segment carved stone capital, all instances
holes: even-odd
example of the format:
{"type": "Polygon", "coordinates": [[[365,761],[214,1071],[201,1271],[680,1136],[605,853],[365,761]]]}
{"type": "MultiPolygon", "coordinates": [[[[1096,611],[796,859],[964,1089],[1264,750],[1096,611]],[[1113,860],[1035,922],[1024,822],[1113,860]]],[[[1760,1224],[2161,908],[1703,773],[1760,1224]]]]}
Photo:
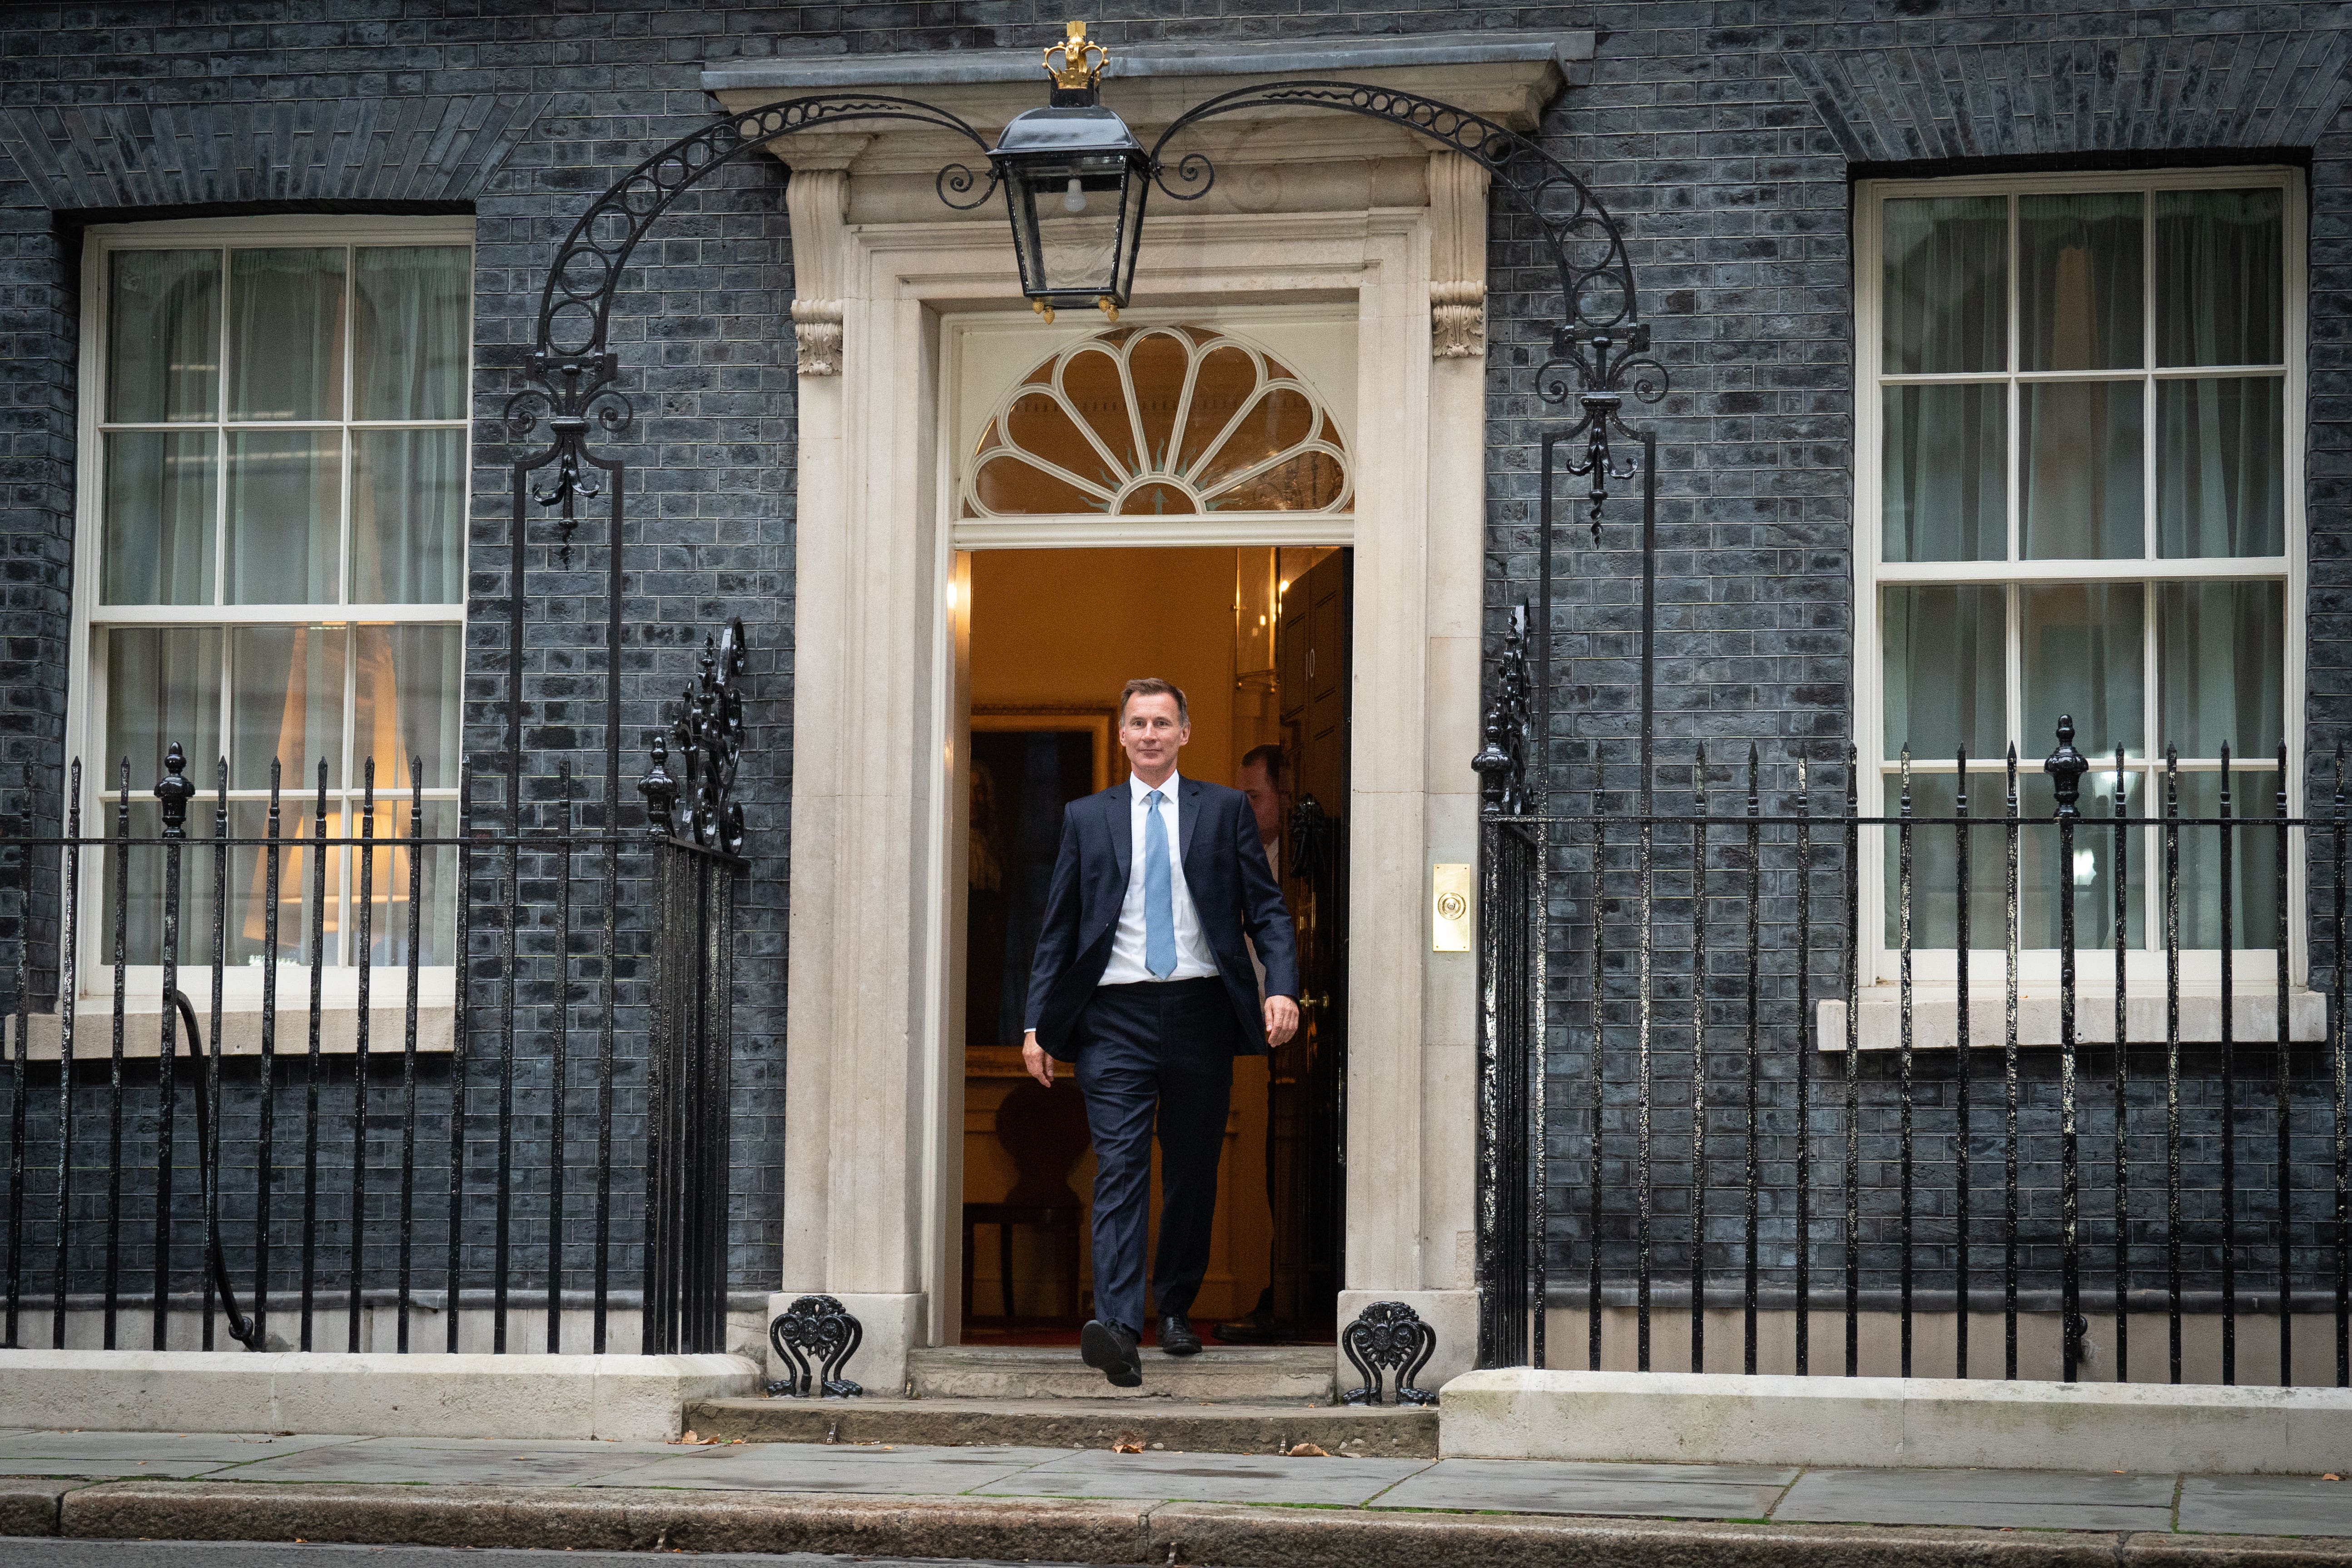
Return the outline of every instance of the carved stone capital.
{"type": "Polygon", "coordinates": [[[1483,281],[1433,282],[1431,286],[1433,356],[1439,359],[1482,357],[1485,350],[1485,310],[1486,286],[1483,281]]]}
{"type": "Polygon", "coordinates": [[[787,186],[786,200],[791,224],[796,298],[791,307],[798,355],[798,369],[801,375],[829,376],[840,374],[844,314],[841,300],[845,247],[846,174],[841,169],[794,166],[787,186]]]}
{"type": "Polygon", "coordinates": [[[1451,152],[1433,154],[1430,163],[1432,354],[1438,359],[1483,357],[1485,347],[1486,206],[1488,171],[1468,158],[1451,152]]]}
{"type": "Polygon", "coordinates": [[[840,374],[844,311],[840,300],[796,299],[790,308],[795,335],[799,374],[805,376],[830,376],[840,374]]]}

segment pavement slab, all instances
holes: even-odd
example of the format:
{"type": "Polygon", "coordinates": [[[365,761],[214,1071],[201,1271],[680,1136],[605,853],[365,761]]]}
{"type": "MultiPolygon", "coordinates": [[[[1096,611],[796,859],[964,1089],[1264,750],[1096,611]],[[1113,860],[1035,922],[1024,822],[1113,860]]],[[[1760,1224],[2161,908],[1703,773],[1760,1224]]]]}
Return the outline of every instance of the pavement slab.
{"type": "Polygon", "coordinates": [[[869,1446],[747,1445],[669,1451],[671,1455],[586,1484],[845,1494],[950,1495],[969,1492],[1070,1457],[1067,1449],[1000,1447],[900,1448],[869,1446]]]}
{"type": "Polygon", "coordinates": [[[208,1459],[226,1463],[239,1463],[331,1446],[378,1441],[355,1436],[216,1433],[166,1433],[76,1431],[21,1431],[0,1437],[0,1461],[28,1458],[123,1462],[208,1459]]]}
{"type": "Polygon", "coordinates": [[[1360,1506],[1431,1464],[1431,1460],[1158,1453],[1125,1454],[1096,1450],[1069,1454],[974,1490],[978,1496],[1034,1496],[1360,1506]]]}
{"type": "Polygon", "coordinates": [[[2276,1535],[2352,1537],[2352,1482],[2328,1481],[2315,1478],[2274,1476],[2191,1477],[2183,1479],[2179,1503],[2179,1528],[2184,1531],[2276,1535]]]}
{"type": "Polygon", "coordinates": [[[1454,1459],[1442,1461],[1409,1478],[1371,1501],[1374,1508],[1703,1519],[1763,1519],[1800,1472],[1793,1468],[1690,1465],[1601,1464],[1537,1461],[1454,1459]]]}
{"type": "Polygon", "coordinates": [[[230,1472],[215,1472],[215,1479],[255,1482],[442,1483],[458,1485],[571,1485],[593,1479],[624,1474],[656,1462],[652,1457],[598,1451],[602,1445],[585,1445],[590,1451],[567,1451],[531,1445],[486,1449],[381,1438],[366,1443],[314,1449],[241,1466],[230,1472]]]}
{"type": "Polygon", "coordinates": [[[2168,1475],[1987,1470],[1813,1470],[1800,1478],[1770,1514],[1775,1522],[1829,1522],[2087,1531],[2169,1531],[2175,1478],[2168,1475]]]}

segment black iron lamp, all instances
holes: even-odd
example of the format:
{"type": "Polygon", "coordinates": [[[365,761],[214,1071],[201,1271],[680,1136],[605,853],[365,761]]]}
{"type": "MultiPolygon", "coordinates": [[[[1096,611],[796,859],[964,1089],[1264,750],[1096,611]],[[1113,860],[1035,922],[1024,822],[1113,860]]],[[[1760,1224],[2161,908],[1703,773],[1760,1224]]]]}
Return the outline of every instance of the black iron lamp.
{"type": "Polygon", "coordinates": [[[1153,162],[1118,115],[1098,102],[1098,81],[1108,52],[1086,38],[1086,23],[1068,22],[1066,38],[1045,50],[1045,68],[1052,83],[1048,107],[1022,113],[1007,125],[988,158],[1005,192],[1024,297],[1049,321],[1055,307],[1097,307],[1112,321],[1129,302],[1153,162]]]}

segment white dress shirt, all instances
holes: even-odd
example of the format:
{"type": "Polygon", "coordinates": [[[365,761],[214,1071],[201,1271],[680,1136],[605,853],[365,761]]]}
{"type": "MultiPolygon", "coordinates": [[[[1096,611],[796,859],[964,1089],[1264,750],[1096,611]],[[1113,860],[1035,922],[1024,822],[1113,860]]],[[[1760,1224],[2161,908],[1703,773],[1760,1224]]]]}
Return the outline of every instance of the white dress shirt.
{"type": "MultiPolygon", "coordinates": [[[[1130,773],[1130,868],[1109,960],[1098,984],[1108,985],[1155,982],[1146,964],[1146,838],[1150,811],[1146,798],[1155,788],[1130,773]]],[[[1214,976],[1218,972],[1183,875],[1179,797],[1181,776],[1173,772],[1158,788],[1162,796],[1159,809],[1166,833],[1177,964],[1168,981],[1214,976]]]]}

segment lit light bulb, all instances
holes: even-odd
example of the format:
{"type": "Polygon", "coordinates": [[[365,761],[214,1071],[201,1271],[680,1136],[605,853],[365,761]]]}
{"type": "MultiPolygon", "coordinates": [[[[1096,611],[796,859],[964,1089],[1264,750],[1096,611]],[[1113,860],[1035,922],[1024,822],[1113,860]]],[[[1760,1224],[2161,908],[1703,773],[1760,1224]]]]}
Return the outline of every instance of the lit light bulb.
{"type": "Polygon", "coordinates": [[[1079,177],[1073,175],[1068,182],[1061,202],[1065,212],[1072,215],[1082,214],[1087,210],[1087,200],[1079,177]]]}

